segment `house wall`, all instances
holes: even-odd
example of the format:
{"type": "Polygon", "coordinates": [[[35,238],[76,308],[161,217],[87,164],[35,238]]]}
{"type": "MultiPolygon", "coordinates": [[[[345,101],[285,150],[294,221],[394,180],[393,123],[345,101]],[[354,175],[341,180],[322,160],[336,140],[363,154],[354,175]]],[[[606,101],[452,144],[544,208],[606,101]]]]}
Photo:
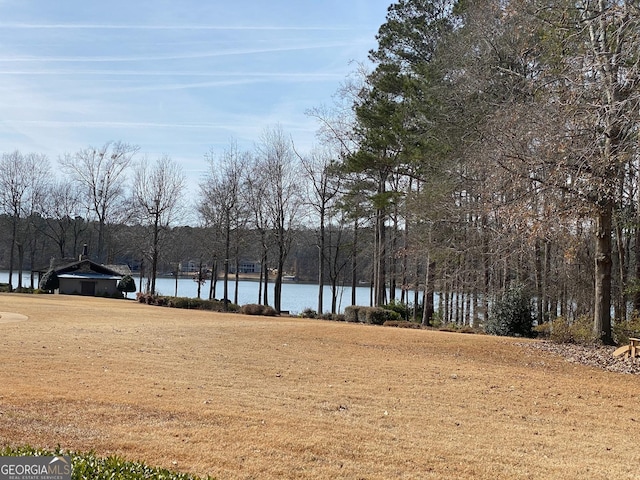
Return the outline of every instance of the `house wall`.
{"type": "Polygon", "coordinates": [[[82,293],[82,282],[90,282],[95,284],[95,296],[111,296],[118,293],[117,286],[117,281],[113,280],[86,279],[77,279],[61,278],[59,281],[59,285],[58,294],[76,294],[78,295],[82,293]]]}

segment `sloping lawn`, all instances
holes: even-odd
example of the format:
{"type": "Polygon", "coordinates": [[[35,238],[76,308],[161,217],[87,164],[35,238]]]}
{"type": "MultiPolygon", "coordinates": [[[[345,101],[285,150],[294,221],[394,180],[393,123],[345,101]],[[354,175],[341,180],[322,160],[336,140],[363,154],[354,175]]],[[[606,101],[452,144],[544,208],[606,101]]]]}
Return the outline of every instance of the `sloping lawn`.
{"type": "Polygon", "coordinates": [[[0,447],[26,445],[114,456],[152,466],[219,479],[408,479],[637,478],[640,383],[637,376],[614,373],[567,362],[544,351],[522,347],[519,339],[380,327],[291,318],[264,318],[148,306],[132,301],[63,296],[0,294],[0,447]],[[29,319],[2,322],[2,312],[24,315],[29,319]]]}

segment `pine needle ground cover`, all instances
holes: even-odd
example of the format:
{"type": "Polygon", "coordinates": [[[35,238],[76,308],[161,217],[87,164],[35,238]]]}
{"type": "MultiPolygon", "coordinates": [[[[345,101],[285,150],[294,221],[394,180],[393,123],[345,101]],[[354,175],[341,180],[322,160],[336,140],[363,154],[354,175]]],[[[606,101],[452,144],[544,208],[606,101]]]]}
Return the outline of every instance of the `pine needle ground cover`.
{"type": "Polygon", "coordinates": [[[0,294],[0,311],[21,315],[0,317],[0,447],[27,445],[117,457],[155,467],[220,479],[392,479],[636,478],[640,455],[637,445],[640,387],[637,376],[614,373],[571,363],[549,353],[521,346],[518,339],[361,325],[292,318],[270,318],[162,308],[129,301],[66,296],[0,294]]]}

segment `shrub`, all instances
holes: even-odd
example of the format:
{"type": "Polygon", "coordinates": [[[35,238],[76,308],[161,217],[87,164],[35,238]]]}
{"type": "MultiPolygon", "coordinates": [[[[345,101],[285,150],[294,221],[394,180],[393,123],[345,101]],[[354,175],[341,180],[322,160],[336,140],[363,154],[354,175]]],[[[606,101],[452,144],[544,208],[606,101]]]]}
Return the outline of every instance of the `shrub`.
{"type": "Polygon", "coordinates": [[[358,318],[358,314],[359,310],[363,307],[361,307],[353,305],[351,306],[347,306],[345,309],[344,314],[345,322],[356,323],[359,321],[358,318]]]}
{"type": "Polygon", "coordinates": [[[189,301],[190,299],[186,297],[175,297],[169,299],[167,305],[172,308],[176,308],[185,309],[189,308],[189,301]]]}
{"type": "Polygon", "coordinates": [[[221,312],[225,311],[230,312],[236,312],[240,309],[237,305],[227,301],[226,310],[224,301],[184,297],[158,297],[156,301],[157,305],[183,309],[194,309],[221,312]]]}
{"type": "Polygon", "coordinates": [[[32,294],[34,293],[34,289],[29,287],[20,287],[20,288],[13,289],[15,293],[32,294]]]}
{"type": "Polygon", "coordinates": [[[360,310],[365,312],[365,323],[369,324],[378,325],[383,325],[386,321],[401,320],[400,314],[394,311],[390,310],[380,307],[368,307],[365,309],[360,310]]]}
{"type": "Polygon", "coordinates": [[[629,343],[629,338],[636,338],[640,337],[640,312],[634,310],[631,315],[630,319],[627,321],[613,321],[613,334],[615,342],[620,345],[629,343]]]}
{"type": "Polygon", "coordinates": [[[277,315],[277,313],[273,307],[256,304],[247,304],[240,307],[240,313],[243,314],[250,315],[273,316],[277,315]]]}
{"type": "Polygon", "coordinates": [[[318,315],[316,311],[310,308],[307,308],[301,312],[300,317],[303,318],[318,318],[318,315]]]}
{"type": "Polygon", "coordinates": [[[241,314],[250,315],[260,315],[262,311],[262,305],[256,304],[247,304],[242,306],[241,305],[240,312],[241,314]]]}
{"type": "Polygon", "coordinates": [[[140,303],[151,305],[155,304],[155,299],[153,295],[149,293],[138,292],[136,295],[136,300],[140,303]]]}
{"type": "Polygon", "coordinates": [[[421,325],[417,323],[403,320],[388,320],[384,322],[383,326],[402,328],[407,328],[420,329],[421,325]]]}
{"type": "Polygon", "coordinates": [[[157,296],[155,298],[154,296],[154,300],[153,304],[157,306],[168,306],[168,301],[169,299],[167,297],[157,296]]]}
{"type": "Polygon", "coordinates": [[[131,293],[136,291],[136,286],[135,281],[131,275],[126,275],[121,278],[116,287],[119,292],[124,292],[126,298],[127,293],[131,293]]]}
{"type": "Polygon", "coordinates": [[[10,288],[10,284],[6,283],[0,283],[0,292],[4,292],[7,293],[11,291],[10,288]]]}
{"type": "Polygon", "coordinates": [[[591,317],[586,315],[581,315],[576,320],[571,321],[563,317],[559,317],[549,322],[545,322],[534,329],[538,335],[547,338],[553,342],[558,343],[562,343],[591,344],[598,343],[599,339],[593,332],[593,321],[591,317]]]}
{"type": "Polygon", "coordinates": [[[277,312],[273,307],[269,306],[263,306],[262,314],[260,315],[267,316],[276,316],[277,314],[277,312]]]}
{"type": "Polygon", "coordinates": [[[530,296],[526,293],[523,284],[513,284],[505,291],[503,295],[495,300],[488,319],[484,326],[486,332],[493,335],[506,336],[519,336],[530,337],[534,336],[533,327],[533,322],[534,318],[530,296]]]}
{"type": "MultiPolygon", "coordinates": [[[[15,448],[9,447],[0,448],[0,456],[70,456],[73,467],[72,479],[108,480],[112,479],[129,480],[140,479],[161,480],[196,480],[200,478],[190,474],[174,472],[165,469],[149,466],[139,462],[130,462],[116,456],[105,457],[99,457],[93,452],[84,453],[65,451],[58,448],[53,451],[37,449],[27,446],[15,448]]],[[[207,475],[206,479],[214,480],[207,475]]]]}
{"type": "Polygon", "coordinates": [[[436,311],[432,316],[430,322],[430,326],[435,328],[439,328],[443,326],[444,322],[442,317],[442,313],[438,311],[436,311]]]}
{"type": "Polygon", "coordinates": [[[401,319],[408,321],[410,315],[413,311],[412,307],[407,304],[395,300],[383,306],[383,308],[394,312],[398,313],[401,319]]]}
{"type": "Polygon", "coordinates": [[[43,290],[51,292],[59,288],[59,280],[58,276],[54,270],[48,270],[42,277],[40,281],[39,288],[43,290]]]}
{"type": "Polygon", "coordinates": [[[188,306],[185,308],[194,309],[206,309],[206,301],[199,298],[189,298],[188,301],[188,306]]]}
{"type": "Polygon", "coordinates": [[[381,307],[369,307],[352,305],[345,308],[343,319],[347,322],[356,323],[362,323],[378,325],[383,325],[385,321],[401,320],[400,316],[397,312],[381,307]]]}

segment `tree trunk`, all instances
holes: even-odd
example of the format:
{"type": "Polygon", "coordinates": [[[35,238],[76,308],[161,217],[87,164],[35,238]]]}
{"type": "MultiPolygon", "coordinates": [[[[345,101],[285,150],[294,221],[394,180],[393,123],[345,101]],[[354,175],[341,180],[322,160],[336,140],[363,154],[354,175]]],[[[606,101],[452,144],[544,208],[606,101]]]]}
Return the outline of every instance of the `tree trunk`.
{"type": "Polygon", "coordinates": [[[180,263],[176,263],[175,276],[174,294],[174,298],[178,296],[179,270],[180,270],[179,267],[180,263]]]}
{"type": "Polygon", "coordinates": [[[152,255],[151,282],[150,292],[154,295],[156,294],[156,283],[159,252],[159,215],[156,215],[154,219],[152,255]]]}
{"type": "Polygon", "coordinates": [[[352,255],[351,282],[351,304],[356,306],[357,298],[357,258],[358,246],[357,248],[358,240],[358,224],[357,219],[354,223],[354,233],[352,251],[351,255],[352,255]]]}
{"type": "Polygon", "coordinates": [[[636,259],[635,275],[636,285],[634,293],[634,310],[640,312],[640,191],[637,195],[636,214],[636,225],[634,230],[635,236],[635,261],[636,259]]]}
{"type": "Polygon", "coordinates": [[[239,279],[240,281],[239,272],[240,272],[239,249],[237,242],[236,241],[235,262],[235,273],[234,296],[234,304],[238,305],[239,301],[239,279]]]}
{"type": "Polygon", "coordinates": [[[373,277],[374,287],[374,291],[373,306],[381,306],[385,304],[386,296],[386,229],[384,224],[385,216],[382,209],[378,209],[376,216],[375,252],[374,279],[373,277]]]}
{"type": "Polygon", "coordinates": [[[17,225],[18,219],[15,214],[12,219],[12,235],[10,248],[9,263],[9,272],[8,276],[9,290],[13,292],[13,279],[14,263],[15,249],[17,237],[17,225]]]}
{"type": "Polygon", "coordinates": [[[18,263],[17,267],[18,277],[18,287],[20,290],[23,286],[23,275],[24,253],[24,246],[22,242],[17,243],[18,251],[18,263]]]}
{"type": "Polygon", "coordinates": [[[432,262],[428,255],[426,261],[425,285],[424,287],[423,304],[422,325],[427,326],[431,325],[432,320],[434,313],[434,291],[435,269],[435,262],[432,262]]]}
{"type": "Polygon", "coordinates": [[[231,242],[230,235],[230,217],[227,211],[227,216],[225,224],[225,247],[224,270],[223,293],[224,310],[228,311],[229,295],[228,285],[229,281],[229,262],[231,242]]]}
{"type": "Polygon", "coordinates": [[[319,261],[318,270],[318,301],[317,314],[322,316],[323,310],[323,299],[324,277],[325,241],[325,211],[323,207],[320,212],[320,232],[318,250],[319,248],[318,263],[319,261]]]}
{"type": "Polygon", "coordinates": [[[594,295],[595,299],[594,312],[595,312],[593,330],[595,336],[600,339],[605,344],[609,345],[613,343],[611,324],[611,303],[612,249],[612,226],[613,202],[607,199],[597,212],[596,224],[595,273],[595,284],[594,295]]]}
{"type": "Polygon", "coordinates": [[[212,300],[216,298],[216,294],[218,275],[218,262],[217,257],[212,258],[211,278],[209,292],[209,300],[212,300]]]}
{"type": "Polygon", "coordinates": [[[281,228],[279,233],[278,250],[278,269],[274,284],[274,309],[280,314],[282,310],[282,294],[284,271],[285,263],[287,255],[287,249],[284,243],[286,233],[284,228],[281,228]]]}
{"type": "Polygon", "coordinates": [[[268,261],[266,247],[265,245],[263,253],[263,264],[262,268],[263,274],[263,297],[262,301],[263,305],[267,306],[269,305],[268,296],[268,284],[269,280],[268,261]]]}

